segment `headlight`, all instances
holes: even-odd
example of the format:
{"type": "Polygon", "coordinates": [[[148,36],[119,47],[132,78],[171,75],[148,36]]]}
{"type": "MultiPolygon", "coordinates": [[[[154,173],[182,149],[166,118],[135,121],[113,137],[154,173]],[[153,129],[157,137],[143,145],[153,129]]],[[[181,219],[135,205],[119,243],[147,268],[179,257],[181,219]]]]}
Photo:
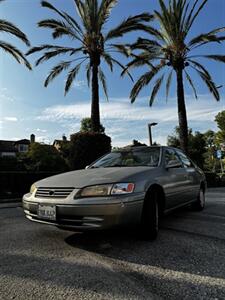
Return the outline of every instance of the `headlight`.
{"type": "Polygon", "coordinates": [[[86,187],[80,190],[76,196],[75,195],[76,198],[83,197],[99,197],[103,196],[127,194],[132,193],[134,190],[135,185],[132,183],[119,183],[115,184],[109,184],[90,186],[86,187]]]}
{"type": "Polygon", "coordinates": [[[112,195],[121,194],[128,194],[133,192],[134,190],[135,185],[132,183],[116,183],[118,184],[114,184],[112,189],[111,192],[112,195]]]}
{"type": "Polygon", "coordinates": [[[35,192],[37,188],[35,185],[36,184],[32,184],[31,189],[30,187],[30,192],[31,194],[35,192]]]}

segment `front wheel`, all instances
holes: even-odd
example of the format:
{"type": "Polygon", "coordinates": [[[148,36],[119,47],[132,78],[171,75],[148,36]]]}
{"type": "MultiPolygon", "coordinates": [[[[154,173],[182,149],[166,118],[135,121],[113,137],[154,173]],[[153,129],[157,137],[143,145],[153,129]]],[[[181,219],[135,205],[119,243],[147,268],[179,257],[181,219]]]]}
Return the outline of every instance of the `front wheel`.
{"type": "Polygon", "coordinates": [[[198,195],[197,200],[197,201],[192,204],[192,209],[193,209],[197,211],[202,211],[204,209],[205,205],[205,193],[203,189],[201,188],[198,195]]]}
{"type": "Polygon", "coordinates": [[[144,205],[143,206],[141,223],[140,230],[140,234],[143,239],[148,240],[153,240],[157,238],[159,228],[159,211],[158,200],[158,196],[156,191],[152,191],[149,195],[147,195],[144,201],[144,205]]]}

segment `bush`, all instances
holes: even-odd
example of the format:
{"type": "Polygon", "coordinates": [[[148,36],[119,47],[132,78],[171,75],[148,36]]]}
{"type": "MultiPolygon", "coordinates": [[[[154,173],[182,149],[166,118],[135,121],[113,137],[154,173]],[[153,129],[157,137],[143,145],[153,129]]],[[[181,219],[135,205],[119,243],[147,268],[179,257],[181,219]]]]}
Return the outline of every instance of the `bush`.
{"type": "Polygon", "coordinates": [[[90,164],[100,157],[107,153],[111,151],[111,139],[108,135],[98,133],[90,132],[79,132],[71,135],[71,140],[69,152],[69,163],[72,170],[81,169],[90,164]]]}
{"type": "Polygon", "coordinates": [[[219,187],[220,185],[220,178],[217,173],[211,172],[205,172],[205,174],[208,188],[209,187],[219,187]]]}
{"type": "Polygon", "coordinates": [[[22,197],[23,194],[28,193],[31,185],[35,182],[41,179],[58,174],[58,172],[35,172],[19,171],[1,172],[0,170],[0,199],[13,198],[22,197]]]}
{"type": "Polygon", "coordinates": [[[27,164],[26,162],[27,169],[34,171],[45,171],[60,172],[67,171],[68,167],[64,159],[60,154],[53,146],[49,145],[36,143],[32,143],[26,156],[27,156],[27,164]]]}

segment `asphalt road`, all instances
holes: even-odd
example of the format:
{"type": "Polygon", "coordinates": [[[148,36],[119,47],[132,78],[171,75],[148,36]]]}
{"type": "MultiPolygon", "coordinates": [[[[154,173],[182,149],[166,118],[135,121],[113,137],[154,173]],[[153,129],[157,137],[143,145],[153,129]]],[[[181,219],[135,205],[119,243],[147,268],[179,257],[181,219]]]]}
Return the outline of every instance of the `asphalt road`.
{"type": "Polygon", "coordinates": [[[35,224],[25,219],[21,207],[11,204],[0,205],[0,299],[55,299],[177,299],[225,299],[225,189],[215,189],[208,192],[206,209],[201,213],[193,212],[186,208],[162,219],[159,237],[155,242],[140,241],[133,232],[123,231],[117,232],[80,234],[62,231],[50,226],[35,224]]]}

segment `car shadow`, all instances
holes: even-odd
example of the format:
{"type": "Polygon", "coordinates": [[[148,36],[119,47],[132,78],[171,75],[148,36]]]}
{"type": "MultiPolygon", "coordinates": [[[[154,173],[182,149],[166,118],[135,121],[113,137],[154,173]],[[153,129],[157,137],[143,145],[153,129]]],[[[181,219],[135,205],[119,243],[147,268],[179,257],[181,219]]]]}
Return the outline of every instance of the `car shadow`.
{"type": "MultiPolygon", "coordinates": [[[[80,234],[75,233],[69,236],[65,239],[66,243],[73,247],[100,254],[107,257],[118,260],[141,265],[157,267],[172,270],[178,272],[184,272],[193,274],[218,278],[225,278],[225,268],[221,264],[221,258],[215,255],[212,259],[212,249],[207,236],[194,234],[180,230],[179,226],[180,214],[184,217],[190,216],[190,210],[186,208],[182,208],[171,215],[163,217],[158,237],[155,241],[144,241],[139,238],[138,232],[132,229],[122,229],[99,232],[88,232],[80,234]],[[169,228],[172,219],[175,230],[169,228]],[[207,268],[204,267],[207,261],[207,268]]],[[[225,250],[225,240],[214,239],[213,243],[219,243],[221,248],[225,250]]],[[[182,222],[189,222],[187,220],[182,222]]]]}

